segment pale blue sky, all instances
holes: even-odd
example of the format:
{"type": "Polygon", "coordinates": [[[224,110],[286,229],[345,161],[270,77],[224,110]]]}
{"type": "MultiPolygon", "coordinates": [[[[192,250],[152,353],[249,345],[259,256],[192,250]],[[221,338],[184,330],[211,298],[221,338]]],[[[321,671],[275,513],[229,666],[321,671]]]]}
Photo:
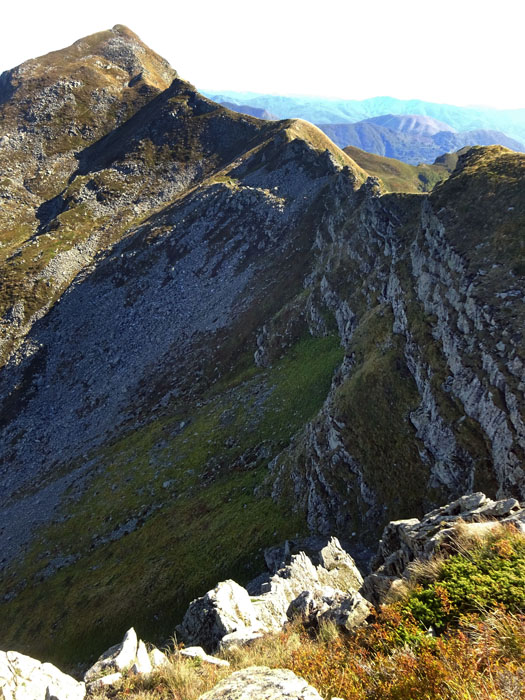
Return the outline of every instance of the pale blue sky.
{"type": "Polygon", "coordinates": [[[277,94],[303,94],[358,99],[380,95],[462,104],[477,104],[498,107],[525,107],[523,83],[523,31],[525,7],[519,0],[478,1],[468,0],[441,0],[437,3],[423,0],[358,0],[319,0],[315,2],[282,0],[214,0],[159,2],[155,0],[94,0],[77,4],[63,0],[26,0],[18,3],[11,1],[3,6],[0,33],[0,72],[27,59],[66,46],[82,36],[122,23],[128,26],[175,67],[181,76],[204,90],[247,90],[277,94]]]}

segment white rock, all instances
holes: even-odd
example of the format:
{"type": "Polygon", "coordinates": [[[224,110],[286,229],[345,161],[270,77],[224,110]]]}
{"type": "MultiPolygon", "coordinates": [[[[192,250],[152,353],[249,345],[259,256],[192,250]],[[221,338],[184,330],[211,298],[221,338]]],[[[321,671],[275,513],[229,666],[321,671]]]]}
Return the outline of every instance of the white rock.
{"type": "Polygon", "coordinates": [[[97,661],[84,675],[84,681],[88,683],[92,682],[109,671],[122,671],[131,668],[136,661],[138,643],[137,636],[134,629],[130,628],[125,635],[122,643],[112,646],[101,655],[97,661]]]}
{"type": "Polygon", "coordinates": [[[12,651],[4,652],[0,651],[0,699],[5,700],[83,700],[86,693],[85,684],[79,682],[62,672],[50,663],[42,663],[30,657],[12,651]]]}
{"type": "Polygon", "coordinates": [[[143,641],[139,641],[137,649],[136,657],[136,661],[131,667],[131,672],[139,674],[149,674],[153,669],[149,656],[143,641]]]}
{"type": "Polygon", "coordinates": [[[186,643],[204,645],[211,650],[216,648],[221,639],[227,634],[240,630],[261,628],[253,604],[247,591],[231,579],[220,583],[202,597],[195,600],[191,603],[177,631],[186,643]]]}
{"type": "Polygon", "coordinates": [[[272,669],[265,667],[253,666],[234,673],[221,682],[210,691],[201,696],[198,700],[321,700],[319,693],[304,680],[295,675],[292,671],[285,669],[272,669]]]}
{"type": "Polygon", "coordinates": [[[136,659],[138,646],[138,641],[136,633],[132,626],[126,633],[123,639],[121,650],[114,659],[114,663],[116,668],[121,671],[131,666],[136,659]]]}
{"type": "Polygon", "coordinates": [[[255,630],[245,629],[230,633],[222,638],[219,644],[219,649],[223,651],[237,647],[238,648],[264,636],[261,632],[253,631],[255,630]]]}
{"type": "Polygon", "coordinates": [[[230,665],[228,661],[221,659],[215,657],[207,654],[201,647],[195,646],[197,647],[190,647],[182,649],[180,652],[181,655],[190,658],[198,658],[204,662],[218,666],[228,666],[230,665]]]}
{"type": "Polygon", "coordinates": [[[153,648],[149,655],[150,661],[153,668],[158,668],[165,665],[169,665],[169,661],[166,655],[157,648],[153,648]]]}

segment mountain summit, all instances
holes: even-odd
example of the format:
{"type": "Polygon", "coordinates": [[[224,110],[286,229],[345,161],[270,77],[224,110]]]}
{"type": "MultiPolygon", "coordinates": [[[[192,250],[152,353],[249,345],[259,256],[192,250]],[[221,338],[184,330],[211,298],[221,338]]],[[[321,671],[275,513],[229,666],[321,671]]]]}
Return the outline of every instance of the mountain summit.
{"type": "Polygon", "coordinates": [[[300,120],[264,121],[231,111],[202,96],[128,30],[119,26],[2,75],[0,159],[1,322],[0,425],[1,646],[61,661],[89,657],[134,623],[151,640],[171,633],[188,603],[222,578],[234,577],[243,583],[260,570],[261,549],[306,533],[339,534],[359,554],[389,520],[417,516],[472,489],[515,496],[525,493],[524,340],[523,183],[525,156],[500,147],[465,149],[448,179],[428,194],[391,194],[315,126],[300,120]]]}

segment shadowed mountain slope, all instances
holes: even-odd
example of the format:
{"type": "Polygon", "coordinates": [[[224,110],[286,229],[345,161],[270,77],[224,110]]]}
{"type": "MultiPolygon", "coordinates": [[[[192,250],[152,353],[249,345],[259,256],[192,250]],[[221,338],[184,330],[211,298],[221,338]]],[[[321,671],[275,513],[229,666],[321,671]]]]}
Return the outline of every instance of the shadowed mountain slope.
{"type": "MultiPolygon", "coordinates": [[[[524,278],[523,243],[525,156],[500,147],[476,148],[443,159],[442,167],[453,174],[429,194],[384,194],[380,184],[315,126],[300,120],[269,122],[234,113],[206,99],[166,68],[169,84],[148,83],[126,115],[105,123],[105,77],[85,89],[89,138],[46,152],[64,126],[47,105],[47,87],[18,84],[38,118],[18,129],[13,120],[0,145],[0,159],[13,167],[3,191],[13,216],[2,220],[3,365],[0,371],[0,460],[1,616],[0,645],[63,662],[88,658],[134,623],[152,641],[170,636],[189,600],[230,575],[244,583],[261,569],[261,549],[306,532],[337,533],[356,551],[374,539],[387,521],[422,513],[471,489],[516,496],[524,493],[524,278]],[[12,144],[24,133],[44,150],[15,153],[12,144]],[[26,189],[24,170],[35,187],[26,189]]],[[[81,41],[88,62],[103,38],[94,63],[116,42],[133,67],[107,70],[120,76],[111,110],[123,99],[141,56],[160,67],[131,32],[120,27],[81,41]]],[[[52,62],[53,86],[70,75],[61,51],[16,69],[29,80],[42,61],[52,62]]],[[[5,92],[4,114],[22,111],[18,94],[5,92]]],[[[85,85],[80,78],[62,93],[68,104],[85,85]]],[[[83,115],[75,113],[70,123],[82,133],[83,115]]]]}

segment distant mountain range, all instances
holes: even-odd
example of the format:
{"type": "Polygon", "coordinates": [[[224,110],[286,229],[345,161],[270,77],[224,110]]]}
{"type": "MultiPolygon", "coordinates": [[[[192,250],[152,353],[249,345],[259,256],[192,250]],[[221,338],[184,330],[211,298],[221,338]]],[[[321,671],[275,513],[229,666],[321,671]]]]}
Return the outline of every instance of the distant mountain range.
{"type": "Polygon", "coordinates": [[[383,115],[418,115],[431,117],[445,123],[457,131],[490,130],[502,131],[508,136],[521,142],[525,142],[525,108],[499,110],[494,108],[474,107],[465,107],[428,102],[420,100],[402,100],[390,97],[376,97],[363,100],[347,100],[316,97],[289,97],[230,91],[214,92],[203,91],[205,95],[220,103],[226,101],[264,109],[280,118],[290,118],[299,117],[317,124],[332,124],[353,123],[383,115]]]}
{"type": "Polygon", "coordinates": [[[436,158],[445,152],[454,152],[466,146],[499,144],[516,151],[525,151],[524,145],[499,131],[482,129],[462,132],[457,132],[448,125],[428,117],[416,115],[399,116],[395,115],[384,115],[352,124],[321,124],[317,125],[341,148],[353,146],[375,154],[397,159],[415,165],[422,163],[433,163],[436,158]]]}
{"type": "MultiPolygon", "coordinates": [[[[410,164],[431,163],[442,154],[456,151],[465,146],[488,146],[497,144],[516,151],[525,151],[524,143],[496,128],[488,116],[485,122],[489,128],[471,128],[466,130],[427,114],[404,114],[386,113],[349,123],[348,118],[340,122],[313,120],[340,148],[351,146],[382,156],[398,159],[410,164]]],[[[312,100],[311,104],[295,98],[274,98],[264,95],[256,98],[247,99],[243,105],[238,102],[221,100],[222,105],[235,111],[265,119],[284,119],[291,115],[310,120],[320,112],[317,101],[312,100]],[[295,108],[283,100],[296,100],[295,108]],[[272,104],[278,109],[270,109],[272,104]],[[278,100],[277,104],[270,100],[278,100]],[[262,102],[255,106],[256,101],[262,102]]],[[[332,119],[340,116],[341,110],[339,101],[338,107],[332,111],[332,119]]],[[[444,105],[433,105],[429,102],[419,104],[442,109],[444,105]]],[[[384,104],[387,98],[378,98],[380,106],[384,104]]],[[[450,110],[448,115],[454,117],[458,124],[458,120],[450,110]]],[[[525,124],[525,110],[514,110],[524,112],[523,120],[525,124]]],[[[348,105],[355,103],[347,102],[341,104],[348,105]]],[[[220,101],[220,95],[213,98],[220,101]]]]}
{"type": "Polygon", "coordinates": [[[258,118],[266,120],[275,120],[279,118],[277,116],[269,112],[265,108],[256,107],[248,105],[239,104],[232,102],[224,101],[226,102],[221,102],[221,105],[231,110],[239,113],[243,113],[258,118]]]}

